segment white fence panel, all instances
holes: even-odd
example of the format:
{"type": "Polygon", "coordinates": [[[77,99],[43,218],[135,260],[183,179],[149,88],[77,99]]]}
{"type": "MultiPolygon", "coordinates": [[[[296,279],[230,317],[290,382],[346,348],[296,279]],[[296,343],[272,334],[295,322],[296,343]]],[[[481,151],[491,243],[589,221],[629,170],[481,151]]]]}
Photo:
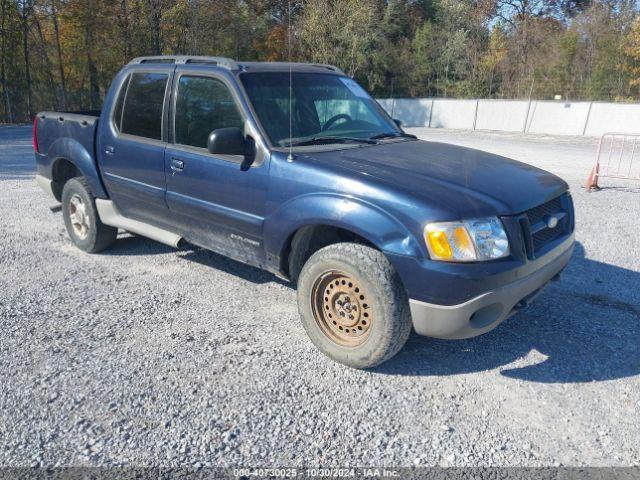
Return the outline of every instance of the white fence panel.
{"type": "Polygon", "coordinates": [[[394,107],[393,118],[401,120],[404,125],[409,126],[422,127],[429,126],[429,122],[432,114],[433,103],[432,99],[424,98],[426,99],[396,99],[394,107]]]}
{"type": "Polygon", "coordinates": [[[376,99],[376,100],[390,116],[392,114],[393,104],[394,100],[392,99],[376,99]]]}
{"type": "Polygon", "coordinates": [[[527,131],[525,133],[558,135],[599,136],[612,130],[622,133],[637,133],[640,129],[640,104],[626,104],[582,102],[508,100],[492,100],[488,99],[472,100],[436,99],[424,98],[422,99],[383,99],[377,100],[392,117],[401,120],[405,127],[422,127],[513,132],[527,131]]]}
{"type": "Polygon", "coordinates": [[[525,126],[525,121],[527,114],[529,103],[528,101],[509,100],[479,100],[476,124],[476,130],[486,130],[512,132],[522,132],[525,126]]]}
{"type": "Polygon", "coordinates": [[[585,132],[586,136],[600,136],[611,131],[634,134],[640,131],[640,105],[632,104],[593,103],[591,111],[585,132]]]}
{"type": "Polygon", "coordinates": [[[378,101],[389,114],[392,117],[401,121],[404,127],[428,127],[431,115],[433,100],[426,98],[423,99],[383,99],[378,101]]]}
{"type": "Polygon", "coordinates": [[[455,100],[435,99],[433,102],[433,111],[431,117],[430,127],[437,128],[464,129],[473,129],[476,108],[477,104],[477,100],[455,100]]]}
{"type": "Polygon", "coordinates": [[[591,102],[583,102],[569,103],[553,101],[536,101],[532,103],[529,113],[527,133],[562,135],[583,135],[584,130],[589,113],[591,102]]]}

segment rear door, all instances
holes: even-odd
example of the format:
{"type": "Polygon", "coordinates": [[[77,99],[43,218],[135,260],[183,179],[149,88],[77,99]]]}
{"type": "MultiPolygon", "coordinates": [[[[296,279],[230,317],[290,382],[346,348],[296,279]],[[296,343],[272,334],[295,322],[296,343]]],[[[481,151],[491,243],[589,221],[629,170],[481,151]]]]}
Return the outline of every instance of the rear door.
{"type": "Polygon", "coordinates": [[[267,163],[260,155],[249,169],[240,168],[244,157],[229,155],[212,155],[206,148],[209,134],[215,129],[229,127],[240,127],[251,139],[250,127],[238,93],[234,89],[234,84],[222,75],[209,70],[199,71],[187,66],[176,69],[173,89],[172,142],[167,146],[165,164],[167,175],[167,204],[174,215],[173,220],[180,223],[180,229],[188,240],[245,262],[260,265],[263,257],[262,232],[268,175],[267,163]]]}
{"type": "Polygon", "coordinates": [[[108,115],[109,123],[107,128],[100,129],[103,133],[99,143],[103,177],[109,194],[120,211],[127,217],[157,224],[164,225],[169,212],[165,201],[166,185],[164,162],[164,155],[167,144],[167,125],[168,107],[173,67],[155,67],[151,66],[142,70],[134,70],[122,80],[112,110],[108,115]]]}

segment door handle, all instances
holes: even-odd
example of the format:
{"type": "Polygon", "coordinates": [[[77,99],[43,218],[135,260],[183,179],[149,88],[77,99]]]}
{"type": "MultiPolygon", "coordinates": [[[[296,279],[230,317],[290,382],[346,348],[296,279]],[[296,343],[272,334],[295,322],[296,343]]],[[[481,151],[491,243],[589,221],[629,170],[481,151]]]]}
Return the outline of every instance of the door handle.
{"type": "Polygon", "coordinates": [[[180,171],[184,170],[184,161],[175,158],[171,158],[171,169],[175,171],[180,171]]]}
{"type": "Polygon", "coordinates": [[[105,149],[105,154],[109,155],[113,155],[115,152],[115,148],[112,146],[106,146],[105,149]]]}

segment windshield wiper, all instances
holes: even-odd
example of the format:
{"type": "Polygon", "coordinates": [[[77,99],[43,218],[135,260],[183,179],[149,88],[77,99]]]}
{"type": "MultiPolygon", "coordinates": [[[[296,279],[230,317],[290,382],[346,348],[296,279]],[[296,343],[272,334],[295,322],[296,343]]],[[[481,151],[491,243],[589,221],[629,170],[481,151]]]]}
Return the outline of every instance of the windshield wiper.
{"type": "Polygon", "coordinates": [[[373,140],[377,140],[391,138],[404,138],[417,139],[417,136],[410,134],[409,134],[402,132],[387,132],[385,133],[381,133],[373,136],[368,139],[373,140]]]}
{"type": "Polygon", "coordinates": [[[373,138],[368,139],[352,137],[326,136],[318,136],[316,137],[290,142],[284,145],[284,147],[303,146],[313,145],[328,144],[360,143],[367,144],[378,144],[373,138]]]}

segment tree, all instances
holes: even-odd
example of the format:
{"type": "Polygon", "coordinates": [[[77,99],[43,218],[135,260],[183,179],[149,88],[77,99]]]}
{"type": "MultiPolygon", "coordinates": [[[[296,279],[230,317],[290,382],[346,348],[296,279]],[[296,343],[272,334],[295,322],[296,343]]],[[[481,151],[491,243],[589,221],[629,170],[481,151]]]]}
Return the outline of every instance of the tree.
{"type": "Polygon", "coordinates": [[[640,101],[639,2],[631,0],[188,0],[0,0],[0,121],[26,121],[36,111],[54,105],[75,111],[99,107],[115,73],[134,56],[165,54],[222,55],[244,60],[309,61],[335,64],[368,88],[376,96],[419,96],[531,98],[549,99],[558,94],[571,99],[640,101]]]}
{"type": "Polygon", "coordinates": [[[367,73],[361,77],[371,91],[377,94],[388,96],[404,96],[411,93],[413,62],[413,56],[411,46],[412,38],[416,29],[421,25],[425,7],[409,0],[390,0],[380,9],[382,18],[377,26],[378,32],[371,47],[370,60],[370,65],[367,69],[367,73]]]}
{"type": "Polygon", "coordinates": [[[57,0],[51,0],[51,17],[53,25],[55,38],[55,45],[57,56],[59,76],[60,76],[61,90],[62,106],[63,110],[67,108],[67,90],[63,56],[60,39],[57,0]]]}
{"type": "Polygon", "coordinates": [[[29,23],[32,11],[32,3],[28,0],[22,0],[18,2],[18,9],[20,13],[20,18],[22,38],[23,57],[25,70],[24,71],[26,84],[27,96],[26,107],[27,115],[29,119],[33,117],[33,94],[31,70],[31,63],[29,45],[29,33],[30,27],[29,23]]]}
{"type": "Polygon", "coordinates": [[[8,50],[7,46],[9,42],[9,35],[8,28],[9,24],[8,19],[8,14],[10,6],[8,4],[8,0],[1,0],[0,9],[0,85],[2,88],[2,95],[4,106],[4,121],[10,123],[13,121],[11,109],[11,102],[9,88],[7,78],[7,62],[6,62],[8,50]]]}
{"type": "Polygon", "coordinates": [[[629,87],[636,90],[636,97],[640,90],[640,19],[637,19],[634,23],[631,29],[624,40],[624,52],[628,59],[626,66],[626,71],[629,75],[629,87]]]}
{"type": "Polygon", "coordinates": [[[436,46],[434,27],[430,21],[425,21],[416,31],[411,43],[413,61],[412,80],[412,85],[411,94],[415,96],[429,96],[435,93],[432,88],[436,74],[435,65],[435,44],[436,46]]]}
{"type": "Polygon", "coordinates": [[[147,0],[148,12],[148,28],[151,35],[151,55],[160,55],[162,51],[161,23],[162,19],[162,7],[161,0],[147,0]]]}
{"type": "Polygon", "coordinates": [[[95,109],[99,108],[100,102],[100,87],[98,77],[98,69],[95,57],[95,19],[97,4],[97,0],[87,0],[90,7],[83,12],[82,19],[84,34],[84,43],[90,88],[90,105],[91,109],[95,109]]]}
{"type": "Polygon", "coordinates": [[[481,75],[484,81],[485,91],[481,94],[488,97],[494,97],[496,87],[499,81],[499,76],[500,68],[504,63],[508,53],[508,41],[504,29],[501,24],[497,24],[491,31],[489,38],[489,45],[487,50],[482,57],[480,61],[480,67],[481,75]]]}
{"type": "Polygon", "coordinates": [[[350,76],[355,76],[368,64],[372,48],[380,34],[377,26],[379,21],[377,3],[373,0],[311,0],[305,7],[300,23],[299,28],[303,51],[311,61],[338,65],[350,76]],[[338,22],[327,21],[331,19],[339,19],[338,22]]]}

